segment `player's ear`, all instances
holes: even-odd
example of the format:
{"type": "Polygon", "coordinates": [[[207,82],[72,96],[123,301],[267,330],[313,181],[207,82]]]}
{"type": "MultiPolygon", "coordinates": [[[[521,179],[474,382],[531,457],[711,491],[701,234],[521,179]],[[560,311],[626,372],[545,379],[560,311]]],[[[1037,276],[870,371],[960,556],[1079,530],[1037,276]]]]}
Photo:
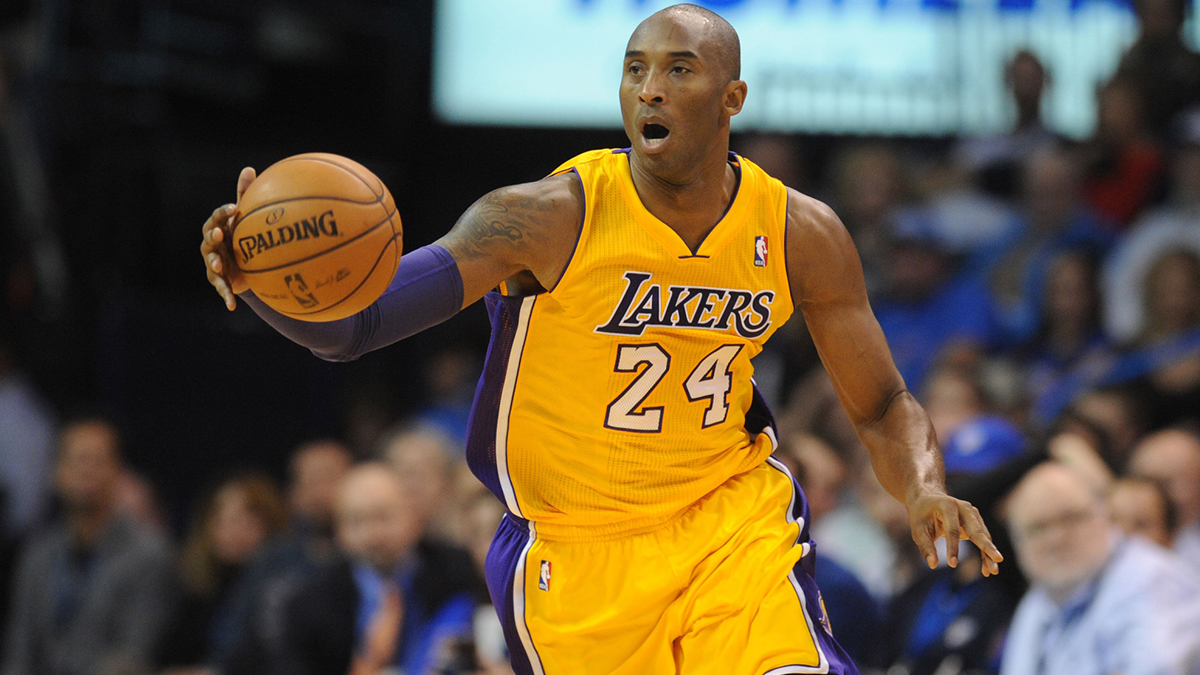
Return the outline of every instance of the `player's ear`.
{"type": "Polygon", "coordinates": [[[746,83],[741,80],[733,80],[726,85],[723,105],[730,116],[738,114],[741,110],[744,104],[747,94],[748,89],[746,83]]]}

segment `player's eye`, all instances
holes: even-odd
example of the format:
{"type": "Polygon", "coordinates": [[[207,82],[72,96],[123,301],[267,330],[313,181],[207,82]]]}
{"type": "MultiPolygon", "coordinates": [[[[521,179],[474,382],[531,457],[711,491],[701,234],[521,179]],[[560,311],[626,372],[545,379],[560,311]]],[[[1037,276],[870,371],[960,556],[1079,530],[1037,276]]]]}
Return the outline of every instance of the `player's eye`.
{"type": "Polygon", "coordinates": [[[689,69],[683,66],[674,66],[672,69],[672,73],[681,74],[688,71],[689,69]]]}
{"type": "Polygon", "coordinates": [[[630,74],[637,75],[642,74],[643,70],[642,66],[638,64],[631,64],[627,69],[630,74]]]}

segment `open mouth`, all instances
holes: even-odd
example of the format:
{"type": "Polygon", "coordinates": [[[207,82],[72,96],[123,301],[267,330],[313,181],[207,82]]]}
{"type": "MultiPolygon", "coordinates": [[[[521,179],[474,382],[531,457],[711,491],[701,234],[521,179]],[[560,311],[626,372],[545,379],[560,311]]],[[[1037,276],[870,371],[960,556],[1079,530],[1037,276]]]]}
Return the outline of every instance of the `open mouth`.
{"type": "Polygon", "coordinates": [[[660,124],[654,123],[647,123],[642,128],[642,134],[644,139],[651,144],[664,140],[668,136],[670,132],[668,128],[660,124]]]}
{"type": "Polygon", "coordinates": [[[669,134],[669,130],[665,126],[654,123],[644,125],[642,132],[644,137],[649,140],[657,140],[665,138],[669,134]]]}

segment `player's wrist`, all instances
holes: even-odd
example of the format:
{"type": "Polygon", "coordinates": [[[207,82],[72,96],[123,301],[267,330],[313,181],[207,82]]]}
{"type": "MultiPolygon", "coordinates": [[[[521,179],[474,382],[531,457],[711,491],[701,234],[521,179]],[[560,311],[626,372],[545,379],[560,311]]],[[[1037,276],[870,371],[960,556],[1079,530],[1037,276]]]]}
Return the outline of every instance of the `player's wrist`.
{"type": "Polygon", "coordinates": [[[949,496],[944,487],[945,485],[924,483],[922,484],[913,484],[907,491],[905,503],[911,512],[913,507],[931,499],[937,499],[949,496]]]}

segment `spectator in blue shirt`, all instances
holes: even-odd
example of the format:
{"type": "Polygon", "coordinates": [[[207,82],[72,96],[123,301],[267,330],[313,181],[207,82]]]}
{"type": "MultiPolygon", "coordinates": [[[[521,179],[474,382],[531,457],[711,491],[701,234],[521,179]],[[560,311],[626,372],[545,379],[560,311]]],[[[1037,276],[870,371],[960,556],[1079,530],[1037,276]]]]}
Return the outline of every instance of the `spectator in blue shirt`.
{"type": "Polygon", "coordinates": [[[1083,204],[1082,169],[1077,158],[1065,149],[1047,149],[1034,154],[1027,163],[1023,183],[1023,218],[1011,237],[997,246],[991,257],[990,289],[996,301],[995,315],[1007,343],[1013,345],[1022,344],[1034,336],[1040,323],[1041,305],[1050,261],[1063,250],[1075,250],[1102,257],[1116,241],[1115,227],[1083,204]]]}
{"type": "Polygon", "coordinates": [[[1115,360],[1115,353],[1102,331],[1100,321],[1101,311],[1096,258],[1086,252],[1075,250],[1063,250],[1050,259],[1043,290],[1038,332],[1026,347],[1024,359],[1030,397],[1033,401],[1031,415],[1036,426],[1043,429],[1049,426],[1089,382],[1087,375],[1115,360]]]}
{"type": "Polygon", "coordinates": [[[992,322],[989,309],[990,297],[984,283],[975,275],[959,274],[960,261],[953,247],[945,240],[929,212],[915,209],[896,212],[892,225],[888,264],[889,292],[872,303],[876,316],[886,336],[896,364],[910,390],[919,390],[930,367],[948,353],[960,350],[974,351],[992,342],[992,322]]]}
{"type": "Polygon", "coordinates": [[[1020,604],[1011,627],[1003,662],[1002,675],[1192,675],[1200,671],[1200,580],[1164,549],[1117,533],[1102,500],[1083,477],[1063,465],[1048,463],[1036,467],[1014,488],[1009,507],[1009,526],[1019,555],[1020,566],[1033,585],[1020,604]]]}
{"type": "Polygon", "coordinates": [[[424,524],[400,476],[387,464],[367,463],[350,471],[340,489],[336,512],[336,534],[346,559],[323,570],[299,586],[285,605],[282,650],[273,664],[275,673],[293,675],[336,673],[374,675],[396,669],[411,675],[424,675],[435,670],[439,659],[453,656],[457,645],[471,641],[476,600],[472,593],[478,585],[468,553],[460,549],[420,540],[424,524]]]}

